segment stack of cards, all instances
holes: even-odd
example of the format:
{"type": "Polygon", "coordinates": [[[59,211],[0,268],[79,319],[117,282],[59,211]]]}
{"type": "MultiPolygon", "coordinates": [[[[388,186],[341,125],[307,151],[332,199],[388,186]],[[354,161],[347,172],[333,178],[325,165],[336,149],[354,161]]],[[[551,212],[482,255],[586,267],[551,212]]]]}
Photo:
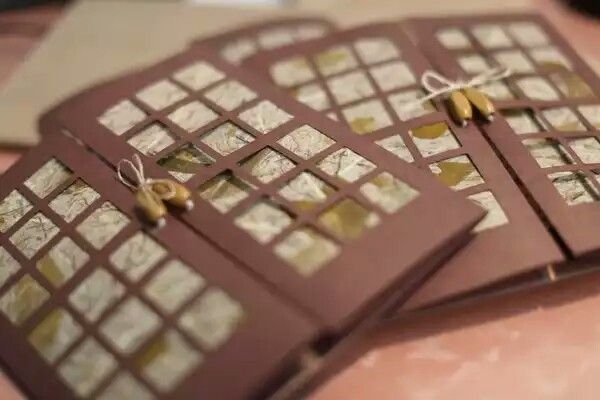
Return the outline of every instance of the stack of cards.
{"type": "Polygon", "coordinates": [[[542,21],[529,15],[391,22],[338,31],[327,21],[313,18],[272,21],[196,41],[183,53],[87,90],[62,103],[41,118],[43,141],[0,179],[0,331],[5,339],[0,358],[11,375],[32,398],[86,399],[295,398],[334,371],[355,340],[382,319],[409,309],[421,308],[535,276],[542,279],[549,266],[572,265],[576,258],[600,249],[591,228],[599,218],[600,185],[594,168],[600,168],[600,145],[593,133],[600,125],[600,106],[592,104],[599,81],[564,42],[542,21]],[[464,127],[453,122],[442,96],[425,101],[420,77],[431,68],[453,80],[491,69],[495,62],[515,70],[509,78],[480,87],[501,109],[492,123],[477,120],[464,127]],[[140,207],[140,195],[168,203],[180,186],[189,191],[193,209],[167,206],[164,227],[154,225],[140,207]],[[156,184],[165,186],[168,193],[157,194],[156,184]]]}
{"type": "Polygon", "coordinates": [[[356,134],[365,136],[402,159],[431,172],[444,183],[487,209],[487,218],[475,229],[476,237],[450,260],[404,307],[411,308],[434,304],[447,299],[533,280],[554,280],[563,271],[570,271],[584,257],[593,257],[600,249],[600,243],[592,233],[600,220],[599,193],[600,143],[596,137],[600,125],[599,78],[542,17],[528,14],[493,16],[470,16],[450,18],[424,18],[340,31],[318,40],[259,53],[244,62],[247,67],[258,72],[301,102],[349,126],[356,134]],[[492,100],[499,111],[491,123],[483,119],[465,128],[452,124],[443,95],[427,102],[411,101],[426,96],[420,82],[425,70],[433,70],[450,80],[465,80],[499,67],[510,68],[510,75],[505,79],[476,86],[492,100]],[[339,68],[333,71],[325,64],[336,54],[339,68]],[[546,269],[547,275],[534,273],[546,269]]]}

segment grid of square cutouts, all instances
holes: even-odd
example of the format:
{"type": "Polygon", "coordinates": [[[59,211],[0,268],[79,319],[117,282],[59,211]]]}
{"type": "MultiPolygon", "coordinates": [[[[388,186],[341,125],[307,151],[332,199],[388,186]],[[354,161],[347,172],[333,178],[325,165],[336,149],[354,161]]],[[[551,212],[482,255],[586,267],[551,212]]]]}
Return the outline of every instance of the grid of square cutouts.
{"type": "Polygon", "coordinates": [[[523,109],[504,110],[503,115],[508,124],[532,157],[545,174],[568,205],[574,205],[593,202],[600,199],[600,183],[599,179],[600,165],[600,103],[549,107],[534,107],[523,109]]]}
{"type": "Polygon", "coordinates": [[[223,42],[218,44],[220,56],[229,62],[238,65],[245,59],[261,51],[273,49],[325,36],[332,28],[330,23],[311,21],[289,22],[267,24],[246,30],[242,30],[239,34],[234,35],[223,42]]]}
{"type": "Polygon", "coordinates": [[[581,77],[576,69],[576,62],[568,58],[556,44],[552,43],[551,37],[539,23],[528,20],[521,20],[517,18],[511,22],[479,22],[458,26],[449,25],[438,29],[435,35],[439,43],[446,48],[466,75],[476,75],[493,67],[502,66],[510,68],[513,74],[504,81],[484,85],[480,88],[494,99],[501,100],[520,99],[542,101],[553,101],[563,99],[575,99],[595,97],[594,92],[586,81],[581,77]]]}
{"type": "Polygon", "coordinates": [[[61,381],[78,397],[105,399],[130,398],[149,399],[168,393],[228,342],[246,318],[244,307],[228,293],[208,281],[184,261],[171,255],[166,247],[141,229],[135,218],[128,216],[57,159],[48,159],[24,181],[0,201],[0,317],[18,330],[48,367],[48,374],[56,373],[61,381]],[[134,365],[136,370],[127,370],[126,365],[134,365]]]}
{"type": "Polygon", "coordinates": [[[295,120],[293,116],[270,101],[262,99],[252,90],[232,79],[207,62],[196,62],[177,71],[171,76],[145,87],[129,99],[124,99],[107,109],[98,119],[100,123],[169,173],[195,191],[199,200],[208,204],[217,212],[226,216],[233,226],[247,234],[248,239],[272,248],[273,253],[289,265],[301,276],[311,276],[339,254],[343,245],[359,238],[383,222],[386,214],[394,214],[418,196],[419,192],[366,158],[314,128],[295,120]]]}
{"type": "Polygon", "coordinates": [[[312,52],[310,56],[300,55],[278,60],[272,63],[269,68],[270,78],[279,86],[286,89],[294,98],[318,111],[325,112],[332,119],[346,122],[354,132],[360,135],[366,135],[391,126],[398,120],[405,121],[428,114],[435,111],[433,104],[428,102],[407,107],[406,103],[419,97],[423,94],[417,81],[418,77],[403,57],[399,48],[385,36],[365,35],[364,37],[340,42],[318,52],[312,52]]]}
{"type": "Polygon", "coordinates": [[[365,135],[381,147],[399,158],[429,171],[443,183],[454,190],[464,191],[465,196],[489,212],[486,217],[474,230],[478,232],[508,223],[507,216],[473,161],[443,115],[432,102],[419,103],[414,101],[423,95],[416,73],[411,66],[411,61],[403,58],[401,49],[386,36],[366,35],[352,40],[343,40],[324,49],[320,46],[309,55],[276,57],[269,66],[271,80],[279,86],[286,89],[298,100],[336,120],[344,121],[356,134],[365,135]],[[422,116],[434,122],[419,122],[422,116]]]}
{"type": "Polygon", "coordinates": [[[438,122],[429,122],[425,124],[409,124],[410,127],[406,133],[402,130],[390,136],[386,136],[376,141],[375,143],[405,161],[413,163],[431,173],[443,184],[456,191],[460,191],[470,200],[487,211],[486,217],[474,228],[475,233],[501,226],[509,222],[506,214],[493,192],[494,190],[491,184],[484,179],[484,171],[480,171],[469,153],[469,148],[462,145],[459,138],[463,132],[454,132],[449,123],[443,119],[438,122]]]}

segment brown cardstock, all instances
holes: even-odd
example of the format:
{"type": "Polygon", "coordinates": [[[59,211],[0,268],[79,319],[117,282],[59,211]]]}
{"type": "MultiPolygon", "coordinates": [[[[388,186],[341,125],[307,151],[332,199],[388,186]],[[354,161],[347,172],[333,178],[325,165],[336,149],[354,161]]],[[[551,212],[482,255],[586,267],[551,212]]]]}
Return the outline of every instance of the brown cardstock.
{"type": "MultiPolygon", "coordinates": [[[[398,118],[385,99],[388,95],[420,87],[417,82],[410,86],[384,93],[371,78],[375,93],[367,99],[377,98],[382,100],[393,119],[393,125],[362,136],[368,140],[375,141],[400,133],[415,159],[414,164],[428,172],[431,163],[466,154],[478,170],[485,183],[463,189],[459,192],[466,196],[489,190],[494,194],[508,218],[508,223],[476,234],[473,240],[450,259],[408,302],[405,307],[414,308],[435,303],[492,285],[545,266],[563,260],[564,256],[501,162],[477,127],[472,124],[465,128],[457,126],[448,115],[442,102],[436,101],[437,112],[404,122],[398,118]],[[462,147],[423,158],[412,143],[408,131],[414,128],[442,120],[449,125],[462,147]]],[[[333,33],[325,38],[270,51],[264,51],[249,59],[243,64],[273,82],[270,71],[278,62],[299,57],[306,59],[335,46],[347,45],[349,49],[355,39],[384,37],[393,42],[401,52],[400,59],[408,64],[417,78],[426,70],[431,68],[430,64],[404,33],[396,23],[370,25],[333,33]]],[[[335,105],[334,97],[327,85],[326,80],[318,71],[312,57],[309,62],[315,74],[315,78],[307,83],[319,82],[325,90],[332,106],[321,112],[335,114],[339,120],[344,121],[340,106],[335,105]]],[[[361,62],[355,70],[366,72],[368,67],[361,62]]],[[[295,91],[293,86],[285,89],[295,91]]]]}
{"type": "Polygon", "coordinates": [[[86,147],[61,134],[55,126],[45,133],[44,142],[24,156],[1,180],[0,199],[17,189],[33,207],[0,236],[0,244],[22,267],[0,286],[0,298],[25,275],[31,276],[49,292],[50,296],[21,326],[15,326],[2,315],[0,319],[0,330],[8,345],[0,349],[0,359],[5,369],[31,398],[44,398],[50,391],[58,399],[77,399],[58,374],[63,361],[69,357],[86,338],[93,338],[116,359],[117,366],[89,395],[94,397],[108,388],[120,372],[128,372],[158,399],[190,399],[198,397],[238,399],[257,398],[288,399],[306,393],[340,368],[349,350],[391,308],[405,299],[452,250],[464,243],[464,236],[458,236],[434,253],[421,265],[403,276],[403,281],[371,300],[369,312],[353,329],[334,333],[285,293],[270,285],[188,226],[175,215],[168,215],[165,228],[156,229],[141,218],[132,192],[119,182],[113,166],[105,163],[86,147]],[[206,349],[200,345],[178,325],[178,316],[208,288],[221,288],[243,306],[244,318],[229,340],[216,350],[206,349]],[[204,355],[204,361],[197,366],[171,391],[164,392],[152,386],[137,367],[137,361],[163,333],[176,330],[189,345],[204,355]],[[100,328],[115,309],[132,296],[137,297],[161,318],[161,327],[130,355],[121,354],[101,333],[100,328]],[[191,267],[206,280],[204,291],[189,299],[175,313],[168,313],[154,304],[144,288],[168,262],[177,258],[191,267]],[[51,365],[41,358],[27,340],[31,331],[57,307],[67,310],[83,328],[83,334],[51,365]],[[70,304],[70,295],[92,272],[99,269],[107,271],[125,287],[125,295],[105,310],[99,320],[91,323],[70,304]],[[125,240],[141,230],[167,249],[167,255],[139,280],[134,282],[112,264],[109,257],[125,240]],[[90,258],[66,283],[58,288],[51,284],[38,269],[36,263],[63,237],[70,237],[90,258]],[[129,218],[130,223],[99,251],[79,235],[76,227],[107,200],[129,218]],[[10,237],[38,212],[43,212],[61,231],[30,258],[26,258],[11,242],[10,237]],[[83,180],[100,195],[84,211],[67,224],[48,204],[76,180],[83,180]],[[71,171],[71,176],[41,200],[23,182],[50,159],[56,159],[71,171]]]}
{"type": "MultiPolygon", "coordinates": [[[[469,25],[482,24],[503,24],[511,22],[529,22],[539,25],[549,38],[551,45],[555,46],[572,64],[572,71],[587,83],[594,95],[579,97],[566,97],[562,93],[560,99],[547,101],[525,98],[514,85],[515,80],[531,74],[516,74],[506,79],[518,98],[513,100],[496,101],[496,106],[500,111],[492,123],[480,122],[480,127],[497,149],[514,174],[516,181],[520,184],[552,228],[563,247],[570,257],[597,253],[600,248],[600,240],[595,234],[600,218],[600,208],[597,201],[569,206],[554,187],[547,174],[566,171],[581,171],[590,180],[591,190],[596,191],[600,190],[600,186],[592,170],[598,169],[599,164],[584,164],[578,155],[568,145],[568,138],[595,137],[599,130],[585,121],[577,111],[576,106],[588,104],[598,104],[597,96],[600,91],[600,80],[593,71],[543,17],[532,14],[505,14],[484,16],[465,16],[450,18],[427,18],[411,20],[405,24],[424,51],[441,73],[453,78],[466,77],[451,52],[444,48],[434,35],[441,28],[456,27],[471,35],[465,28],[469,25]],[[552,138],[561,144],[573,161],[571,165],[541,168],[520,141],[531,138],[552,138]],[[510,109],[526,109],[534,112],[546,127],[545,131],[523,135],[517,135],[502,116],[502,112],[510,109]],[[585,126],[586,131],[555,131],[539,111],[554,107],[570,107],[585,126]]],[[[557,71],[551,68],[547,70],[538,67],[537,71],[553,85],[549,76],[557,71]]],[[[476,52],[486,55],[487,51],[469,35],[476,52]]]]}
{"type": "Polygon", "coordinates": [[[239,268],[238,264],[173,216],[168,216],[166,226],[161,229],[154,229],[141,221],[131,192],[118,181],[114,171],[83,147],[76,145],[74,141],[61,135],[48,135],[40,146],[33,149],[1,178],[0,198],[4,199],[15,188],[34,206],[21,219],[0,236],[0,245],[21,265],[21,269],[1,286],[0,296],[27,273],[50,293],[48,300],[18,328],[2,315],[0,319],[0,328],[4,342],[0,354],[5,371],[13,377],[32,398],[45,398],[52,392],[52,398],[69,399],[79,398],[71,392],[58,375],[58,368],[45,362],[27,341],[28,334],[53,308],[60,307],[70,311],[85,333],[66,351],[71,351],[87,337],[92,337],[114,356],[119,366],[93,393],[98,393],[110,384],[119,369],[128,371],[140,381],[144,381],[136,364],[136,357],[146,349],[153,340],[170,329],[176,329],[196,351],[200,346],[177,325],[177,314],[168,314],[152,302],[144,291],[144,286],[161,266],[171,259],[180,259],[205,278],[208,287],[220,287],[242,304],[246,316],[229,341],[216,351],[202,350],[204,361],[166,396],[150,385],[145,385],[156,397],[178,399],[203,397],[210,398],[244,398],[260,389],[286,368],[295,365],[297,358],[318,335],[319,327],[302,311],[239,268]],[[120,301],[109,307],[98,322],[90,322],[69,303],[69,295],[95,269],[110,271],[127,290],[121,301],[133,295],[141,300],[164,320],[161,327],[135,354],[123,355],[114,350],[98,328],[120,301]],[[111,265],[108,257],[126,239],[137,231],[144,231],[165,248],[168,254],[155,269],[137,282],[133,282],[111,265]],[[66,234],[89,255],[89,259],[63,287],[55,288],[36,268],[37,261],[66,234]],[[110,201],[130,219],[130,223],[101,250],[95,250],[74,228],[104,201],[110,201]],[[23,256],[9,239],[36,212],[43,212],[61,231],[30,259],[23,256]],[[49,202],[77,179],[81,179],[98,192],[101,196],[70,223],[66,222],[49,207],[49,202]],[[51,157],[57,159],[73,172],[72,177],[57,188],[44,199],[40,199],[22,183],[51,157]]]}

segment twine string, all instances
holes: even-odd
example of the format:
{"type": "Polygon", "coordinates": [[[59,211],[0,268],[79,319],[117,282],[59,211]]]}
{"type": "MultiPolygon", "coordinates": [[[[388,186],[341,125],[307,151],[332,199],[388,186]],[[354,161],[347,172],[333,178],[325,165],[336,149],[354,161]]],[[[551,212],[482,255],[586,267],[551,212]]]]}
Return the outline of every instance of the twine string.
{"type": "Polygon", "coordinates": [[[453,92],[457,90],[462,90],[468,88],[473,88],[488,83],[504,79],[511,75],[512,71],[508,68],[500,67],[496,67],[485,71],[467,80],[451,80],[433,70],[428,70],[423,73],[420,80],[421,85],[429,94],[407,103],[415,106],[420,105],[439,96],[453,92]]]}
{"type": "Polygon", "coordinates": [[[127,159],[121,159],[117,165],[117,174],[120,182],[132,190],[141,190],[145,195],[149,196],[151,191],[162,200],[168,200],[172,198],[176,195],[176,188],[172,181],[168,179],[160,179],[146,178],[143,164],[140,158],[137,154],[133,154],[132,161],[127,159]],[[135,177],[135,183],[131,183],[124,177],[122,172],[124,167],[128,167],[133,173],[135,177]],[[166,185],[168,189],[165,193],[161,194],[154,191],[152,187],[154,183],[158,183],[166,185]]]}

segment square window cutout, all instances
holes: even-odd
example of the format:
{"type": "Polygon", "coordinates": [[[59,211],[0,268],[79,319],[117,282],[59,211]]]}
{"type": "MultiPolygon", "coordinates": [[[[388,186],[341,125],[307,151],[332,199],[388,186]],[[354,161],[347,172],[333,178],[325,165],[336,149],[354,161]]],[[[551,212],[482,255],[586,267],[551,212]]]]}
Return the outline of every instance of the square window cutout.
{"type": "Polygon", "coordinates": [[[0,299],[0,310],[14,325],[21,326],[41,305],[47,301],[50,296],[48,292],[34,279],[30,275],[26,274],[18,281],[8,289],[0,299]]]}
{"type": "Polygon", "coordinates": [[[138,99],[150,107],[155,110],[161,110],[187,97],[187,93],[176,85],[166,80],[163,80],[150,85],[139,91],[136,95],[138,99]]]}
{"type": "Polygon", "coordinates": [[[452,132],[446,123],[442,122],[426,125],[415,128],[409,131],[409,134],[423,157],[427,157],[451,150],[459,148],[460,145],[452,132]]]}
{"type": "Polygon", "coordinates": [[[0,286],[2,286],[7,282],[9,278],[13,276],[21,267],[20,265],[7,250],[0,246],[0,264],[3,268],[0,268],[0,286]]]}
{"type": "Polygon", "coordinates": [[[59,161],[53,158],[48,161],[24,182],[24,185],[40,198],[45,198],[52,192],[71,178],[72,174],[71,170],[69,169],[59,161]]]}
{"type": "Polygon", "coordinates": [[[89,259],[89,255],[85,252],[70,238],[65,237],[55,244],[46,255],[37,261],[37,268],[53,286],[60,287],[72,277],[89,259]]]}
{"type": "Polygon", "coordinates": [[[27,338],[29,342],[46,361],[51,364],[55,362],[82,333],[82,328],[73,318],[68,312],[61,308],[51,311],[32,331],[27,338]]]}
{"type": "Polygon", "coordinates": [[[152,400],[153,398],[151,393],[128,373],[121,372],[112,381],[100,395],[97,399],[100,400],[152,400]]]}
{"type": "Polygon", "coordinates": [[[511,110],[507,110],[503,112],[503,116],[510,127],[515,133],[520,135],[524,134],[540,132],[544,131],[544,129],[540,124],[534,117],[532,112],[530,110],[522,109],[515,109],[511,110]]]}
{"type": "Polygon", "coordinates": [[[319,23],[305,23],[297,26],[294,33],[295,39],[297,41],[304,41],[317,38],[322,37],[328,34],[329,29],[321,24],[319,23]]]}
{"type": "Polygon", "coordinates": [[[83,342],[60,364],[58,371],[64,382],[76,393],[78,397],[88,397],[118,366],[117,362],[114,357],[92,338],[88,338],[83,342]]]}
{"type": "Polygon", "coordinates": [[[57,235],[60,229],[48,218],[39,212],[32,217],[11,236],[9,240],[22,254],[29,259],[30,259],[56,235],[57,235]]]}
{"type": "Polygon", "coordinates": [[[302,228],[294,231],[274,247],[274,253],[294,268],[297,273],[304,277],[308,277],[313,275],[330,261],[338,255],[340,251],[339,246],[314,230],[310,228],[302,228]]]}
{"type": "Polygon", "coordinates": [[[513,37],[521,46],[528,47],[540,46],[548,43],[549,39],[543,29],[533,22],[516,22],[508,25],[507,29],[513,37]]]}
{"type": "Polygon", "coordinates": [[[265,100],[239,114],[240,119],[261,133],[265,134],[273,130],[292,119],[294,117],[270,102],[265,100]]]}
{"type": "Polygon", "coordinates": [[[543,115],[553,128],[560,131],[585,131],[586,129],[582,122],[574,112],[570,108],[566,107],[560,107],[556,108],[546,109],[542,111],[543,115]]]}
{"type": "Polygon", "coordinates": [[[588,164],[595,163],[600,163],[600,143],[596,137],[590,137],[586,138],[582,138],[571,140],[569,143],[570,146],[580,159],[584,163],[588,164]]]}
{"type": "Polygon", "coordinates": [[[599,200],[599,195],[592,183],[582,172],[574,171],[576,172],[559,172],[547,175],[552,182],[558,192],[563,198],[568,205],[574,205],[593,202],[599,200]]]}
{"type": "Polygon", "coordinates": [[[93,212],[76,228],[77,232],[83,236],[94,248],[101,249],[119,233],[124,227],[128,225],[130,221],[128,217],[121,212],[110,202],[105,202],[93,212]]]}
{"type": "Polygon", "coordinates": [[[193,101],[180,107],[168,115],[168,119],[189,133],[194,132],[212,121],[218,118],[218,114],[206,106],[198,101],[193,101]]]}
{"type": "Polygon", "coordinates": [[[294,33],[292,27],[277,27],[275,28],[268,28],[259,32],[258,37],[257,35],[259,45],[264,49],[273,49],[294,43],[294,33]]]}
{"type": "Polygon", "coordinates": [[[587,122],[595,128],[600,130],[600,104],[594,104],[592,105],[583,105],[578,107],[579,111],[587,121],[587,122]]]}
{"type": "Polygon", "coordinates": [[[256,93],[244,85],[237,81],[233,80],[229,80],[218,85],[212,89],[206,92],[205,97],[220,107],[227,111],[232,111],[245,104],[253,100],[257,97],[256,93]]]}
{"type": "Polygon", "coordinates": [[[395,61],[370,68],[370,72],[378,86],[383,91],[388,91],[409,86],[416,83],[416,78],[407,63],[399,61],[395,61]]]}
{"type": "Polygon", "coordinates": [[[436,32],[436,37],[441,44],[448,49],[455,50],[469,48],[472,46],[470,41],[468,37],[461,29],[452,27],[448,28],[444,28],[436,32]]]}
{"type": "Polygon", "coordinates": [[[333,206],[319,216],[320,223],[326,228],[340,238],[350,240],[357,239],[361,236],[368,230],[378,225],[381,221],[379,216],[374,212],[367,209],[352,199],[346,198],[333,206]]]}
{"type": "Polygon", "coordinates": [[[292,218],[289,213],[284,210],[280,207],[267,200],[262,200],[253,205],[244,212],[234,219],[234,223],[237,227],[245,231],[257,241],[262,244],[266,244],[288,227],[292,222],[292,218]]]}
{"type": "Polygon", "coordinates": [[[308,210],[313,208],[324,201],[335,192],[334,188],[310,172],[303,172],[291,180],[282,187],[279,191],[280,195],[301,210],[308,210]]]}
{"type": "Polygon", "coordinates": [[[119,300],[125,294],[125,289],[123,285],[102,267],[98,267],[78,285],[76,289],[72,291],[69,297],[69,302],[84,318],[90,322],[94,322],[98,320],[105,311],[119,300]]]}
{"type": "Polygon", "coordinates": [[[131,281],[138,281],[167,254],[166,250],[152,238],[143,232],[137,232],[132,236],[121,244],[109,257],[110,263],[119,271],[125,274],[131,281]]]}
{"type": "Polygon", "coordinates": [[[229,122],[227,122],[210,131],[201,138],[202,142],[221,155],[226,156],[240,149],[246,145],[254,141],[254,137],[235,125],[229,122]]]}
{"type": "Polygon", "coordinates": [[[188,143],[160,159],[157,163],[168,171],[173,176],[181,182],[185,182],[189,180],[203,168],[213,164],[214,163],[214,159],[192,144],[188,143]]]}
{"type": "Polygon", "coordinates": [[[455,157],[437,162],[429,165],[430,170],[436,177],[440,181],[447,186],[455,190],[461,190],[484,183],[484,181],[477,169],[467,155],[460,155],[462,156],[455,157]]]}
{"type": "Polygon", "coordinates": [[[171,330],[153,341],[146,350],[137,357],[136,364],[141,370],[144,377],[162,392],[171,391],[198,365],[202,362],[203,358],[201,354],[192,348],[179,334],[171,330]]]}
{"type": "Polygon", "coordinates": [[[330,108],[331,106],[328,95],[327,94],[319,83],[314,83],[291,89],[289,93],[293,98],[317,111],[322,111],[330,108]]]}
{"type": "Polygon", "coordinates": [[[100,331],[105,338],[112,344],[117,351],[124,354],[131,354],[143,344],[158,328],[160,324],[160,317],[155,314],[149,307],[136,298],[130,297],[117,307],[102,323],[100,327],[100,331]]]}
{"type": "Polygon", "coordinates": [[[257,45],[256,41],[252,38],[244,38],[242,39],[234,40],[226,44],[221,50],[219,54],[226,60],[231,63],[235,65],[239,65],[245,59],[249,57],[257,52],[257,45]]]}
{"type": "Polygon", "coordinates": [[[478,233],[482,232],[486,230],[498,227],[508,223],[508,219],[502,208],[493,194],[489,190],[468,196],[468,198],[485,210],[487,215],[473,228],[473,232],[478,233]]]}
{"type": "Polygon", "coordinates": [[[18,221],[28,212],[32,209],[32,205],[21,193],[16,190],[11,191],[7,197],[0,201],[0,233],[4,233],[18,221]]]}
{"type": "Polygon", "coordinates": [[[233,335],[244,319],[245,313],[242,305],[222,290],[218,288],[209,288],[183,312],[179,320],[180,326],[199,342],[201,345],[210,350],[215,350],[224,345],[233,335]]]}
{"type": "Polygon", "coordinates": [[[327,84],[335,100],[338,105],[343,105],[354,101],[372,96],[375,92],[369,80],[363,71],[355,71],[343,75],[339,75],[332,78],[328,79],[327,84]]]}
{"type": "Polygon", "coordinates": [[[486,48],[492,48],[509,47],[513,45],[512,41],[501,26],[493,24],[480,24],[472,27],[471,32],[482,46],[486,48]]]}
{"type": "Polygon", "coordinates": [[[176,72],[173,76],[176,81],[193,90],[200,90],[226,77],[223,73],[215,68],[207,62],[200,61],[185,67],[176,72]]]}
{"type": "Polygon", "coordinates": [[[358,66],[358,64],[351,50],[345,46],[337,46],[319,53],[315,57],[315,62],[320,72],[325,76],[327,76],[352,69],[358,66]]]}
{"type": "Polygon", "coordinates": [[[201,185],[198,189],[198,193],[201,198],[207,201],[221,213],[227,213],[243,200],[248,197],[249,193],[254,187],[238,178],[228,171],[215,177],[201,185]]]}
{"type": "Polygon", "coordinates": [[[178,260],[171,260],[152,277],[145,287],[145,292],[150,300],[156,304],[161,309],[169,313],[173,313],[177,310],[203,288],[206,284],[204,279],[187,265],[178,260]]]}
{"type": "Polygon", "coordinates": [[[529,51],[530,56],[535,60],[542,69],[548,71],[570,69],[572,68],[571,62],[567,58],[562,52],[553,46],[546,46],[534,48],[529,51]]]}
{"type": "Polygon", "coordinates": [[[355,133],[361,135],[368,134],[383,128],[391,126],[392,124],[391,118],[385,109],[381,101],[377,99],[373,99],[356,105],[345,108],[342,112],[347,122],[355,133]]]}
{"type": "Polygon", "coordinates": [[[114,134],[118,136],[123,134],[145,119],[147,114],[144,112],[128,100],[123,100],[108,109],[98,118],[98,122],[107,128],[114,134]]]}
{"type": "Polygon", "coordinates": [[[315,73],[305,57],[299,56],[280,61],[271,66],[270,71],[271,79],[279,86],[286,87],[290,87],[305,83],[314,80],[316,77],[315,73]]]}
{"type": "Polygon", "coordinates": [[[568,165],[574,162],[564,147],[556,140],[549,138],[534,138],[532,139],[527,139],[523,140],[523,144],[529,151],[532,156],[541,168],[545,168],[568,165]]]}
{"type": "Polygon", "coordinates": [[[268,183],[283,175],[295,167],[295,163],[276,151],[269,147],[267,147],[252,155],[239,164],[243,167],[257,179],[263,183],[268,183]]]}
{"type": "Polygon", "coordinates": [[[338,178],[348,182],[354,182],[375,169],[376,169],[376,165],[348,148],[342,148],[329,155],[318,163],[318,167],[327,174],[338,178]]]}
{"type": "Polygon", "coordinates": [[[126,142],[143,154],[149,156],[154,156],[175,142],[175,141],[167,129],[159,123],[154,123],[132,137],[126,142]]]}
{"type": "Polygon", "coordinates": [[[72,222],[75,218],[89,207],[93,203],[101,196],[92,188],[80,179],[78,179],[54,199],[49,204],[50,208],[59,215],[67,222],[72,222]]]}
{"type": "Polygon", "coordinates": [[[386,38],[382,37],[372,37],[370,38],[363,38],[355,41],[354,46],[358,55],[365,64],[372,64],[389,60],[400,56],[400,53],[393,42],[386,38]]]}
{"type": "Polygon", "coordinates": [[[493,100],[505,100],[514,99],[515,97],[512,91],[506,83],[502,81],[498,81],[485,84],[478,87],[478,89],[489,97],[493,100]]]}
{"type": "Polygon", "coordinates": [[[550,75],[551,80],[565,97],[570,98],[584,98],[595,97],[595,94],[591,88],[581,76],[569,71],[559,71],[550,75]]]}
{"type": "Polygon", "coordinates": [[[490,69],[490,65],[488,63],[485,58],[480,55],[476,54],[469,54],[467,55],[459,56],[457,60],[460,66],[466,73],[475,75],[481,73],[490,69]]]}
{"type": "Polygon", "coordinates": [[[308,125],[304,125],[287,134],[277,142],[283,147],[305,160],[309,159],[331,146],[335,141],[317,130],[308,125]]]}
{"type": "Polygon", "coordinates": [[[541,100],[546,101],[557,100],[559,99],[559,95],[552,85],[544,78],[536,76],[522,78],[517,80],[516,83],[519,88],[527,98],[534,100],[541,100]]]}
{"type": "Polygon", "coordinates": [[[396,178],[388,172],[383,172],[361,186],[360,191],[369,201],[383,209],[387,214],[392,214],[398,211],[407,204],[418,196],[419,192],[404,182],[396,178]]]}
{"type": "Polygon", "coordinates": [[[375,143],[396,156],[401,159],[409,163],[413,162],[414,158],[405,143],[401,135],[397,134],[380,140],[375,142],[375,143]]]}
{"type": "Polygon", "coordinates": [[[507,68],[510,68],[511,71],[515,73],[527,73],[534,72],[535,68],[529,60],[522,51],[518,50],[504,50],[502,51],[498,51],[493,54],[494,59],[501,65],[507,68]]]}
{"type": "Polygon", "coordinates": [[[423,116],[436,111],[435,107],[431,101],[420,102],[422,101],[418,100],[425,96],[425,93],[421,90],[410,90],[393,94],[388,97],[388,100],[401,121],[406,121],[423,116]]]}

